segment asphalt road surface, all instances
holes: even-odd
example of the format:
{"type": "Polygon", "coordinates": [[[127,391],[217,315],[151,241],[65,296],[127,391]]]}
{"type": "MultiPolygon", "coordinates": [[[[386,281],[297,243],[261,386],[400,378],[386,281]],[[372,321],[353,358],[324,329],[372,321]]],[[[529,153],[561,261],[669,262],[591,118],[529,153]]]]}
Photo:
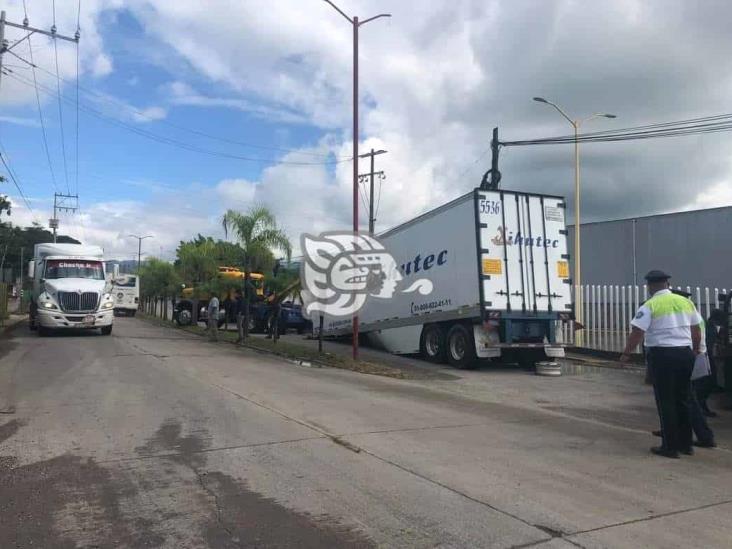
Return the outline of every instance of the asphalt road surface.
{"type": "Polygon", "coordinates": [[[182,331],[153,326],[140,319],[119,318],[111,337],[80,333],[40,339],[20,326],[0,344],[0,547],[532,547],[560,549],[566,547],[728,547],[732,536],[732,492],[731,413],[714,422],[722,447],[679,460],[656,458],[647,453],[656,423],[651,394],[637,373],[590,369],[556,379],[535,377],[511,368],[486,369],[415,380],[398,380],[326,368],[310,368],[224,344],[212,344],[182,331]]]}

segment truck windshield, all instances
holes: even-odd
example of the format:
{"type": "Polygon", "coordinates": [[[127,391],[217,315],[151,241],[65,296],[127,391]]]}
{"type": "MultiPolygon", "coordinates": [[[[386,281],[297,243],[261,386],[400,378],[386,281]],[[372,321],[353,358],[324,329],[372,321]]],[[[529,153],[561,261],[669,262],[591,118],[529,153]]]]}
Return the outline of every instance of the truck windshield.
{"type": "Polygon", "coordinates": [[[104,280],[104,273],[102,263],[98,261],[72,260],[48,260],[46,264],[45,275],[45,279],[77,278],[81,278],[99,280],[104,280]]]}

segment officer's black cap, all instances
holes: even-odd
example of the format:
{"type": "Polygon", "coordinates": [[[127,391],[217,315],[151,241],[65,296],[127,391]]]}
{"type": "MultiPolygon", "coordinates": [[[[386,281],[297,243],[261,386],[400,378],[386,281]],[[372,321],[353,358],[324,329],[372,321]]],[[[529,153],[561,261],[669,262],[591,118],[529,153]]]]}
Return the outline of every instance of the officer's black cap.
{"type": "Polygon", "coordinates": [[[650,270],[645,276],[645,280],[648,282],[658,282],[667,280],[671,278],[671,276],[660,270],[650,270]]]}

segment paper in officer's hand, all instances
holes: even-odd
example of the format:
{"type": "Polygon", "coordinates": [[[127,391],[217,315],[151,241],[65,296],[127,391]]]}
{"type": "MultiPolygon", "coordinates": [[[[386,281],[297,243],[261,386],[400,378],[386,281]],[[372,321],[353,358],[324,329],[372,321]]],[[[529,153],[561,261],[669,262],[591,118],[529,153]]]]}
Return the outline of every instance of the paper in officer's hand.
{"type": "Polygon", "coordinates": [[[692,369],[691,380],[695,380],[711,375],[711,369],[708,357],[706,353],[701,353],[696,356],[693,371],[692,369]]]}

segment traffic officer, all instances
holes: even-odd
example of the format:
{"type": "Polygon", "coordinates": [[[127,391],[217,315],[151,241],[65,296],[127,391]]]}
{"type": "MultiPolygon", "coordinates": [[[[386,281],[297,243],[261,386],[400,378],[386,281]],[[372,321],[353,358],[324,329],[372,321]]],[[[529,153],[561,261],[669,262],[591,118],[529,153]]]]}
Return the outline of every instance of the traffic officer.
{"type": "Polygon", "coordinates": [[[680,453],[693,455],[690,410],[690,379],[696,355],[700,350],[702,336],[700,326],[702,319],[691,301],[670,291],[668,280],[672,277],[662,271],[652,270],[645,277],[651,297],[640,307],[631,323],[632,329],[620,360],[627,363],[630,353],[645,339],[645,343],[662,433],[663,446],[650,448],[652,453],[669,458],[678,458],[680,453]]]}

